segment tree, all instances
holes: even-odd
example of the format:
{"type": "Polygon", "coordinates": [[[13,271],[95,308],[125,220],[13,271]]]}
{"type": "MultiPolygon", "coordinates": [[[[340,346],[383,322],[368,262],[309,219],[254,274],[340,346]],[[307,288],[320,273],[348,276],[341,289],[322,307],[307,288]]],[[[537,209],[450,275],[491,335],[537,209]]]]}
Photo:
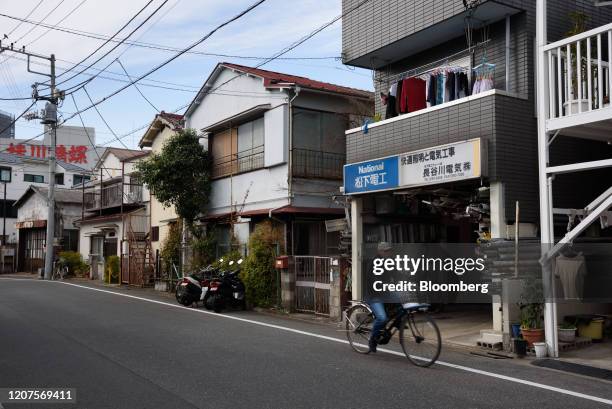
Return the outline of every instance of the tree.
{"type": "Polygon", "coordinates": [[[165,143],[160,153],[151,154],[146,160],[138,162],[137,168],[142,180],[149,188],[159,202],[168,207],[173,205],[178,216],[184,220],[188,228],[193,232],[195,219],[206,212],[209,199],[211,183],[211,161],[209,153],[200,144],[196,132],[191,129],[179,131],[165,143]]]}

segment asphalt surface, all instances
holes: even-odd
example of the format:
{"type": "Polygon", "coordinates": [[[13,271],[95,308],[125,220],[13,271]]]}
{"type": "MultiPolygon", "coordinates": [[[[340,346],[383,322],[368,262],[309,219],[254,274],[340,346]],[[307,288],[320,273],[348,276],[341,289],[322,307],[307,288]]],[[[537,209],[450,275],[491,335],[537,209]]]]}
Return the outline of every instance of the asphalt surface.
{"type": "Polygon", "coordinates": [[[390,408],[585,408],[610,407],[606,402],[594,401],[593,397],[612,400],[612,383],[535,367],[516,360],[495,360],[473,356],[464,351],[443,350],[440,364],[427,369],[415,367],[404,358],[386,353],[371,355],[355,354],[343,341],[344,333],[329,326],[251,312],[205,313],[195,309],[165,305],[161,302],[175,305],[170,298],[150,296],[156,303],[55,282],[0,279],[0,387],[68,387],[77,389],[77,404],[1,404],[5,408],[390,408]]]}

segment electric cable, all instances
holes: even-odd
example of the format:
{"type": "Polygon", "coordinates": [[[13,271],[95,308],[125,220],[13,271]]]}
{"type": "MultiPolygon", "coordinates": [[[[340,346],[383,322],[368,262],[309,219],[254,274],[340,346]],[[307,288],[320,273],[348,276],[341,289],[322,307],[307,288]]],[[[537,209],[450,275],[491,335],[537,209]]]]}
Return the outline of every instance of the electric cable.
{"type": "MultiPolygon", "coordinates": [[[[51,25],[20,18],[2,13],[0,13],[0,17],[21,21],[31,24],[37,24],[48,29],[83,37],[100,40],[108,40],[111,42],[120,42],[138,47],[158,50],[168,52],[180,52],[181,48],[153,43],[136,41],[128,41],[125,39],[111,39],[109,36],[90,32],[51,25]]],[[[247,59],[256,60],[263,60],[269,57],[261,56],[251,56],[216,53],[211,53],[194,50],[189,50],[188,54],[225,58],[247,59]]],[[[277,59],[284,60],[340,60],[341,56],[303,56],[299,57],[280,57],[277,59]]]]}
{"type": "MultiPolygon", "coordinates": [[[[28,19],[38,8],[41,4],[42,4],[43,0],[40,0],[30,11],[25,17],[25,19],[28,19]]],[[[23,21],[21,21],[17,23],[15,27],[8,32],[8,34],[6,34],[6,37],[10,37],[14,31],[18,29],[23,23],[23,21]]]]}
{"type": "MultiPolygon", "coordinates": [[[[135,88],[142,97],[156,112],[160,112],[160,110],[143,94],[139,87],[135,84],[134,85],[135,88]]],[[[128,73],[126,69],[119,59],[116,59],[116,60],[123,70],[130,81],[132,81],[132,79],[128,73]]]]}
{"type": "MultiPolygon", "coordinates": [[[[125,143],[122,140],[118,139],[118,136],[110,126],[101,113],[98,108],[94,103],[90,95],[85,87],[82,87],[83,90],[87,96],[93,107],[110,132],[111,132],[117,141],[120,142],[125,149],[129,149],[125,143]]],[[[78,109],[76,113],[80,116],[81,112],[78,109]]]]}
{"type": "MultiPolygon", "coordinates": [[[[113,38],[120,33],[140,15],[154,0],[150,0],[118,30],[110,37],[113,38]]],[[[168,0],[166,0],[156,9],[128,35],[127,39],[137,30],[141,27],[166,4],[168,0]]],[[[111,41],[109,39],[99,46],[92,52],[84,58],[80,60],[78,64],[82,64],[94,55],[111,41]]],[[[89,68],[94,65],[121,45],[123,42],[119,42],[110,50],[97,59],[94,63],[90,64],[87,68],[89,68]]],[[[76,74],[65,80],[58,82],[57,85],[67,82],[74,78],[83,72],[85,68],[76,74]]],[[[59,78],[76,68],[76,64],[56,77],[59,78]]]]}

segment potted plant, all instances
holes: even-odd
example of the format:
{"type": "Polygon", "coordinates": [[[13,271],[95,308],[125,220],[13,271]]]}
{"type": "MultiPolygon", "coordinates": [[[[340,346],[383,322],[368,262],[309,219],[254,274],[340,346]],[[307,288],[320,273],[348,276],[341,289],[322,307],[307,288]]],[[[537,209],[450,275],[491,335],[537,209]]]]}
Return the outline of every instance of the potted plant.
{"type": "Polygon", "coordinates": [[[558,340],[561,342],[566,342],[571,343],[575,341],[577,326],[573,323],[564,322],[558,326],[558,340]]]}
{"type": "Polygon", "coordinates": [[[527,342],[529,346],[533,346],[533,343],[541,342],[544,340],[543,317],[543,303],[530,303],[521,305],[521,333],[523,337],[527,342]]]}
{"type": "MultiPolygon", "coordinates": [[[[571,58],[567,63],[571,65],[572,71],[572,86],[567,101],[563,103],[565,115],[576,114],[580,112],[579,105],[582,105],[581,110],[584,112],[588,111],[589,106],[587,97],[588,93],[583,91],[580,99],[578,99],[578,87],[583,85],[578,83],[578,64],[580,64],[581,77],[583,81],[587,78],[587,69],[588,71],[586,52],[587,54],[586,41],[581,41],[581,62],[577,61],[577,47],[575,44],[570,46],[571,58]]],[[[587,22],[589,17],[583,12],[575,11],[568,14],[568,17],[572,24],[571,29],[566,33],[566,37],[570,37],[585,32],[587,28],[587,22]]],[[[593,78],[594,83],[596,83],[596,78],[593,78]]]]}

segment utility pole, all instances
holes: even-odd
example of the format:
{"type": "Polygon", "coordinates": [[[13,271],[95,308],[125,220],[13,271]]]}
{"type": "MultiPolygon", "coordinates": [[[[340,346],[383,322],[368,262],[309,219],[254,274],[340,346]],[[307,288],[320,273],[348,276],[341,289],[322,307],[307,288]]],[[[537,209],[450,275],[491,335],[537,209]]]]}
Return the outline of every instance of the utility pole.
{"type": "Polygon", "coordinates": [[[5,51],[18,53],[27,56],[27,70],[32,73],[49,77],[49,95],[40,96],[37,89],[38,83],[33,84],[32,98],[36,101],[41,100],[47,101],[45,108],[41,115],[42,119],[41,123],[45,125],[50,133],[49,169],[48,192],[48,213],[47,222],[44,279],[51,279],[53,266],[55,226],[55,172],[56,162],[55,158],[56,144],[57,118],[57,109],[58,101],[64,98],[64,93],[56,90],[55,55],[46,56],[34,53],[27,52],[24,46],[20,48],[16,48],[12,42],[9,46],[3,46],[0,40],[0,54],[5,51]],[[32,57],[47,60],[50,64],[50,74],[32,70],[30,66],[30,61],[32,57]]]}
{"type": "Polygon", "coordinates": [[[55,153],[56,149],[57,123],[57,101],[55,85],[55,57],[53,53],[50,58],[50,92],[51,96],[45,108],[45,114],[43,117],[43,124],[50,125],[50,138],[51,142],[50,146],[49,159],[48,206],[46,241],[45,264],[44,278],[47,280],[51,279],[53,267],[55,228],[55,178],[56,158],[55,153]]]}

